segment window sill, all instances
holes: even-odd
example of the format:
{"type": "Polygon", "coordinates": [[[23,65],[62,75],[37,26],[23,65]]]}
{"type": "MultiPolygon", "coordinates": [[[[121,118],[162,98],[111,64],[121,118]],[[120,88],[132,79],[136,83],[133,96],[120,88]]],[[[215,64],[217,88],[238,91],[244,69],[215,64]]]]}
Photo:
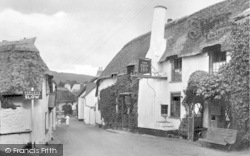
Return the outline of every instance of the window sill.
{"type": "Polygon", "coordinates": [[[171,116],[168,118],[173,119],[180,119],[180,117],[175,117],[171,116]]]}
{"type": "Polygon", "coordinates": [[[171,81],[168,83],[181,83],[183,81],[171,81]]]}

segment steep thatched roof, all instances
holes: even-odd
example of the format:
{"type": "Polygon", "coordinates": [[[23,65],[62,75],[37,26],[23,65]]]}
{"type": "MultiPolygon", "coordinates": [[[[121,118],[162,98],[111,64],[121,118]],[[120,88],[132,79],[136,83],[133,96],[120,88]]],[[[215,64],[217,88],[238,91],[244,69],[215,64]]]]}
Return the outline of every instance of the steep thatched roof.
{"type": "Polygon", "coordinates": [[[79,91],[77,95],[78,98],[86,89],[86,85],[82,87],[79,91]]]}
{"type": "Polygon", "coordinates": [[[189,16],[172,22],[166,25],[165,30],[165,36],[167,43],[166,50],[160,61],[164,61],[168,57],[175,55],[182,57],[196,55],[202,52],[203,48],[217,44],[220,44],[223,51],[226,50],[230,50],[231,45],[230,31],[226,31],[223,35],[219,35],[214,39],[209,40],[206,36],[208,33],[204,31],[213,31],[213,22],[219,22],[215,20],[220,20],[221,23],[224,17],[229,19],[228,27],[230,28],[232,26],[230,23],[234,17],[236,15],[240,13],[249,8],[249,0],[228,0],[216,4],[199,11],[189,16]],[[189,24],[197,24],[204,28],[202,33],[200,28],[193,29],[201,32],[194,32],[192,33],[197,33],[198,37],[192,38],[190,36],[191,31],[192,31],[192,26],[189,24]],[[205,25],[201,26],[203,21],[205,25]]]}
{"type": "MultiPolygon", "coordinates": [[[[228,31],[214,40],[207,40],[204,36],[200,35],[201,36],[194,39],[189,38],[190,30],[190,21],[198,21],[210,19],[216,17],[225,15],[229,15],[230,19],[249,8],[249,0],[228,0],[216,4],[201,10],[189,16],[184,17],[180,19],[167,23],[165,27],[165,39],[167,40],[167,44],[165,52],[161,58],[160,62],[165,61],[169,57],[175,55],[182,57],[196,55],[202,52],[203,48],[217,44],[221,44],[222,50],[228,50],[230,43],[230,32],[228,31]]],[[[115,73],[120,74],[126,73],[126,66],[131,64],[135,64],[137,70],[137,63],[139,58],[145,57],[149,48],[150,32],[131,41],[121,49],[108,65],[103,72],[100,77],[100,79],[108,77],[115,73]]]]}
{"type": "Polygon", "coordinates": [[[30,90],[31,87],[34,87],[35,90],[42,90],[42,77],[46,74],[51,74],[47,66],[41,58],[38,50],[34,44],[36,38],[32,38],[30,39],[25,39],[18,41],[6,41],[0,42],[0,94],[22,94],[24,90],[30,90]]]}
{"type": "Polygon", "coordinates": [[[88,91],[89,87],[88,88],[86,87],[90,84],[96,84],[94,83],[98,78],[99,77],[95,77],[91,79],[85,86],[81,87],[81,88],[78,92],[77,94],[74,94],[78,97],[80,97],[82,93],[86,91],[86,88],[88,91]]]}
{"type": "Polygon", "coordinates": [[[57,104],[60,103],[75,102],[76,100],[76,98],[74,94],[70,92],[67,88],[57,88],[57,92],[56,96],[57,96],[56,102],[57,104]]]}
{"type": "Polygon", "coordinates": [[[117,73],[119,74],[123,74],[127,72],[126,66],[130,64],[131,65],[135,65],[136,67],[135,69],[137,69],[137,64],[139,58],[145,58],[147,52],[149,48],[150,36],[150,34],[148,33],[133,40],[125,45],[112,60],[104,70],[99,78],[99,79],[109,77],[113,74],[117,73]]]}
{"type": "Polygon", "coordinates": [[[96,86],[96,84],[94,83],[89,83],[86,85],[86,89],[85,92],[86,92],[84,96],[84,97],[88,95],[96,86]]]}

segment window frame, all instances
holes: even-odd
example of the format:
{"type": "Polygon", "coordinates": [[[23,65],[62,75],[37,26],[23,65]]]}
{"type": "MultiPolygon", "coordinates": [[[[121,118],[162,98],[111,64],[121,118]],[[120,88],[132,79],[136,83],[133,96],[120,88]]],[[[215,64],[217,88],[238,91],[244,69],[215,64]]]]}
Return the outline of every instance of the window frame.
{"type": "Polygon", "coordinates": [[[168,105],[166,104],[161,104],[161,115],[168,115],[168,105]],[[166,113],[165,114],[163,110],[165,110],[166,113]],[[163,109],[164,106],[165,106],[167,107],[163,109]]]}
{"type": "Polygon", "coordinates": [[[176,58],[174,59],[173,59],[171,64],[172,68],[172,81],[175,82],[181,82],[182,80],[182,58],[176,58]],[[176,70],[180,70],[179,73],[179,75],[178,75],[176,70]]]}
{"type": "Polygon", "coordinates": [[[49,115],[48,114],[50,113],[46,112],[45,113],[45,135],[49,130],[49,116],[48,118],[49,115]]]}
{"type": "MultiPolygon", "coordinates": [[[[175,118],[180,118],[181,116],[181,99],[182,95],[181,97],[181,92],[172,92],[170,95],[170,117],[175,118]],[[177,113],[173,112],[172,113],[173,107],[173,106],[176,107],[176,104],[173,103],[173,97],[179,97],[179,104],[178,108],[179,106],[179,111],[177,115],[175,115],[177,113]],[[174,113],[174,116],[173,114],[174,113]]],[[[174,109],[177,110],[177,108],[174,109]]]]}
{"type": "Polygon", "coordinates": [[[130,65],[128,66],[127,67],[127,74],[130,75],[134,75],[135,73],[135,65],[130,65]]]}
{"type": "Polygon", "coordinates": [[[217,46],[215,46],[211,47],[208,51],[209,57],[209,73],[212,74],[216,73],[218,72],[220,67],[225,64],[227,63],[227,51],[221,51],[221,47],[217,46]],[[219,67],[214,68],[214,64],[217,63],[219,64],[217,66],[219,67]],[[216,60],[216,59],[220,58],[220,61],[216,60]]]}

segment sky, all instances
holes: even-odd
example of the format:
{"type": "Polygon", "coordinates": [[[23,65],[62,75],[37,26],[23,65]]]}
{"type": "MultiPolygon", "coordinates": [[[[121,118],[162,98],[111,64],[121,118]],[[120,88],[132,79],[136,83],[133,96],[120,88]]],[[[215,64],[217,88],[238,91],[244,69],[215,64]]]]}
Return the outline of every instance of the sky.
{"type": "Polygon", "coordinates": [[[133,39],[150,31],[152,23],[153,9],[155,5],[162,5],[167,7],[167,18],[176,19],[189,15],[206,7],[222,1],[223,0],[132,0],[0,0],[0,41],[5,40],[12,41],[27,38],[37,37],[35,44],[39,50],[41,56],[51,71],[64,72],[91,75],[95,76],[99,67],[105,68],[115,55],[121,50],[124,45],[133,39]]]}

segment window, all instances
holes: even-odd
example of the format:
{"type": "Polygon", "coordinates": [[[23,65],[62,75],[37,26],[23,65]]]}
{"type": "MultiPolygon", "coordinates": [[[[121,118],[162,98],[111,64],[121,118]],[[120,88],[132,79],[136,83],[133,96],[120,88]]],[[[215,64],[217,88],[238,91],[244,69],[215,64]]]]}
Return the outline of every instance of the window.
{"type": "Polygon", "coordinates": [[[47,133],[49,128],[49,121],[48,116],[48,112],[45,112],[45,133],[47,133]]]}
{"type": "Polygon", "coordinates": [[[216,120],[216,116],[215,115],[211,115],[211,120],[214,121],[216,120]]]}
{"type": "Polygon", "coordinates": [[[180,115],[180,108],[181,100],[180,102],[181,96],[181,94],[179,93],[172,93],[171,96],[171,115],[170,113],[171,117],[178,117],[179,119],[180,115]]]}
{"type": "Polygon", "coordinates": [[[176,59],[174,59],[172,65],[172,81],[181,81],[182,79],[182,59],[180,58],[176,59]]]}
{"type": "Polygon", "coordinates": [[[52,76],[48,76],[48,77],[45,82],[46,82],[46,94],[52,93],[53,91],[53,84],[52,79],[53,77],[52,76]]]}
{"type": "Polygon", "coordinates": [[[209,60],[210,58],[209,65],[209,72],[212,73],[216,73],[218,72],[220,67],[224,64],[226,63],[226,54],[225,50],[224,52],[222,52],[220,47],[216,46],[218,47],[211,48],[209,55],[210,55],[209,60]]]}
{"type": "Polygon", "coordinates": [[[168,113],[168,105],[161,105],[161,115],[167,115],[168,113]]]}
{"type": "Polygon", "coordinates": [[[134,65],[129,65],[131,66],[127,66],[127,74],[130,75],[134,75],[134,65]]]}
{"type": "Polygon", "coordinates": [[[114,80],[115,79],[117,78],[117,74],[111,74],[111,76],[114,80]]]}

